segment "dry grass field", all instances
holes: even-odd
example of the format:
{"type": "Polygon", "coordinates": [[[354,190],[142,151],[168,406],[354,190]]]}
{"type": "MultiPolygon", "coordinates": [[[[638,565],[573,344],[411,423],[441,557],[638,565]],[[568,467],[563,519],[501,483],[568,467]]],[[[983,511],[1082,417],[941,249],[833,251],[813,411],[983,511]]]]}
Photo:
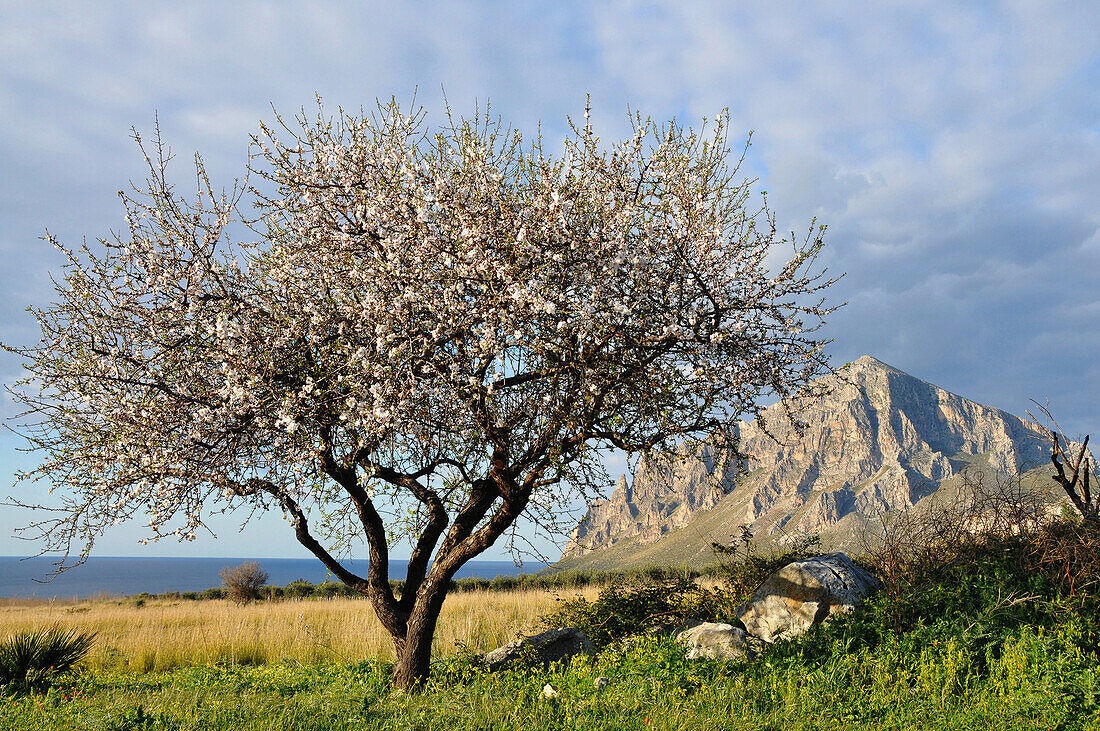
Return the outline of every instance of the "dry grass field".
{"type": "MultiPolygon", "coordinates": [[[[56,625],[98,635],[88,663],[94,668],[141,671],[164,670],[182,666],[214,663],[257,664],[286,660],[302,662],[349,661],[392,656],[392,643],[366,600],[341,598],[314,600],[289,600],[238,606],[226,600],[199,601],[154,599],[142,603],[131,600],[106,599],[79,601],[0,600],[0,624],[4,635],[56,625]]],[[[516,638],[521,633],[537,628],[539,617],[555,607],[558,599],[584,594],[594,598],[597,589],[563,592],[536,590],[495,592],[481,591],[451,594],[444,605],[433,648],[436,656],[452,654],[465,647],[481,653],[516,638]]]]}

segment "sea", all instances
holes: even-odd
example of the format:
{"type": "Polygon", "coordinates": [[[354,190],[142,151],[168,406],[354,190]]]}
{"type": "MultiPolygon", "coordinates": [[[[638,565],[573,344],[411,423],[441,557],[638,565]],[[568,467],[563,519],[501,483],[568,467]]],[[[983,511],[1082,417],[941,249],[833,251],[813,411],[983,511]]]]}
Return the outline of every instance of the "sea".
{"type": "MultiPolygon", "coordinates": [[[[143,593],[158,594],[168,592],[200,591],[221,585],[220,570],[254,560],[269,576],[268,584],[279,586],[301,579],[317,584],[333,578],[319,560],[304,558],[197,558],[91,557],[83,564],[69,569],[51,578],[57,558],[46,556],[27,558],[0,555],[0,598],[71,599],[137,595],[143,593]]],[[[534,574],[548,564],[526,560],[521,567],[510,561],[470,561],[460,569],[455,578],[475,577],[491,579],[502,575],[534,574]]],[[[406,565],[401,561],[391,561],[391,578],[403,578],[406,565]]],[[[351,571],[364,576],[368,565],[366,561],[345,563],[351,571]]]]}

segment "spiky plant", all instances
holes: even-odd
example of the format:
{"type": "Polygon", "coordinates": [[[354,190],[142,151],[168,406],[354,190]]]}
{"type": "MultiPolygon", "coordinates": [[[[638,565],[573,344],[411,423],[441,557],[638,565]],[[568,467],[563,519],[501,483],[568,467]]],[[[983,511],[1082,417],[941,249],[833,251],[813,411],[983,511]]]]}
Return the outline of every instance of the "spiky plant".
{"type": "Polygon", "coordinates": [[[0,644],[0,684],[10,692],[23,692],[45,689],[58,677],[68,672],[87,655],[95,637],[94,633],[84,633],[73,630],[65,630],[55,626],[47,630],[17,633],[0,644]]]}

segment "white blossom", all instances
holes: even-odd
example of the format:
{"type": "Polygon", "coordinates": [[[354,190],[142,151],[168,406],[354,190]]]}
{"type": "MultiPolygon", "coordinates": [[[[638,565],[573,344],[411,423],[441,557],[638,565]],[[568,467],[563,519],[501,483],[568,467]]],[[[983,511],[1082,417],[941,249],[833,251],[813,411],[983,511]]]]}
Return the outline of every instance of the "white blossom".
{"type": "MultiPolygon", "coordinates": [[[[200,191],[195,201],[182,198],[167,180],[164,160],[153,155],[145,194],[126,198],[128,235],[66,252],[70,265],[58,283],[58,304],[34,312],[43,333],[39,344],[19,350],[29,369],[18,396],[28,412],[27,433],[42,462],[26,476],[65,486],[61,519],[40,524],[51,549],[78,542],[82,551],[114,521],[145,510],[152,535],[192,540],[212,508],[278,509],[293,522],[296,536],[323,559],[356,534],[381,553],[396,536],[433,561],[407,577],[409,596],[424,602],[416,587],[446,587],[457,568],[503,536],[518,515],[560,529],[571,490],[588,490],[604,481],[599,450],[613,447],[637,453],[679,448],[695,439],[731,439],[738,416],[754,413],[768,389],[809,397],[803,385],[827,368],[816,330],[830,311],[818,298],[831,281],[814,267],[823,232],[815,227],[785,264],[769,270],[769,257],[787,245],[774,234],[769,211],[746,211],[749,187],[731,166],[723,115],[700,144],[700,133],[635,117],[633,137],[607,149],[587,124],[567,138],[562,160],[483,120],[458,120],[434,132],[394,105],[381,105],[372,120],[346,115],[305,119],[289,143],[262,124],[247,185],[222,196],[199,169],[200,191]],[[257,232],[259,241],[230,241],[230,228],[257,232]]],[[[412,605],[399,605],[380,564],[372,560],[368,577],[339,576],[369,594],[394,637],[403,638],[412,605]]]]}

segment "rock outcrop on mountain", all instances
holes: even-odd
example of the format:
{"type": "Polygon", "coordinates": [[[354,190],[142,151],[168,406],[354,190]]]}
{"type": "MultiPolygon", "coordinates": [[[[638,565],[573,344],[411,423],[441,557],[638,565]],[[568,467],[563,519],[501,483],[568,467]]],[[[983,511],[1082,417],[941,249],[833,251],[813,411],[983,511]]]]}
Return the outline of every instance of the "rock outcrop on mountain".
{"type": "Polygon", "coordinates": [[[748,458],[744,464],[722,464],[706,446],[666,470],[640,466],[630,483],[624,476],[609,499],[594,503],[574,532],[562,559],[576,559],[599,552],[619,563],[697,563],[710,558],[710,542],[729,543],[745,525],[758,537],[769,536],[780,543],[800,535],[820,534],[824,543],[838,548],[852,545],[859,528],[889,512],[911,508],[970,467],[1015,476],[1049,463],[1049,443],[1040,427],[1003,411],[972,402],[893,368],[867,355],[823,382],[829,392],[799,415],[806,426],[800,435],[790,423],[781,403],[766,409],[758,421],[738,425],[741,450],[748,458]]]}

